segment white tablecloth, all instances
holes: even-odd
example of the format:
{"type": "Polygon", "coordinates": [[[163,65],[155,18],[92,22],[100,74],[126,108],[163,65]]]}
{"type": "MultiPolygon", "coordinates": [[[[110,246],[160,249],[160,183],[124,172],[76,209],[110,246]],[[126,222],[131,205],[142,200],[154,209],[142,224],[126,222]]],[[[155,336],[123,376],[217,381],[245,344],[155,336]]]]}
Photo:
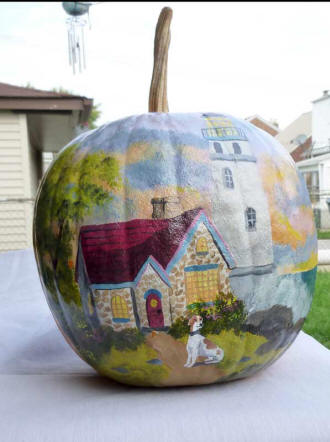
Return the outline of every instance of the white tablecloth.
{"type": "Polygon", "coordinates": [[[0,441],[7,442],[131,442],[184,442],[233,442],[257,441],[268,442],[301,442],[330,442],[330,351],[302,331],[289,350],[269,368],[250,378],[229,383],[199,387],[160,389],[146,389],[123,386],[99,376],[72,351],[58,330],[47,306],[38,277],[32,250],[0,253],[0,441]]]}

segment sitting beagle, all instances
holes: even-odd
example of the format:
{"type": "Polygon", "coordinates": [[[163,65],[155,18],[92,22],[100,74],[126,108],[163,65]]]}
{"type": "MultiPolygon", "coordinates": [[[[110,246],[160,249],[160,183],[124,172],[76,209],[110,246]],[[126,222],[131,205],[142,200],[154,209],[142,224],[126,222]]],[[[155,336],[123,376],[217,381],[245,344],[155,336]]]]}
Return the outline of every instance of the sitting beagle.
{"type": "Polygon", "coordinates": [[[207,357],[203,362],[204,364],[216,363],[220,362],[224,356],[224,351],[219,347],[211,341],[202,336],[199,331],[203,325],[203,321],[202,317],[198,315],[194,315],[189,321],[190,331],[188,340],[186,348],[187,348],[188,356],[186,364],[183,366],[187,367],[191,367],[195,364],[198,356],[207,357]]]}

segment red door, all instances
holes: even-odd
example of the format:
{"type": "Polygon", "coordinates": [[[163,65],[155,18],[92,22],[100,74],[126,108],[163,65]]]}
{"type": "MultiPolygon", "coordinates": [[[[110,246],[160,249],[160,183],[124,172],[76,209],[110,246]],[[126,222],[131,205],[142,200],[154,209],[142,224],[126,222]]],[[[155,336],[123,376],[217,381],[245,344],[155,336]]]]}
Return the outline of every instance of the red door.
{"type": "Polygon", "coordinates": [[[161,299],[154,293],[152,293],[148,295],[146,302],[147,318],[148,316],[149,326],[152,328],[164,327],[164,318],[162,310],[162,306],[161,299]]]}

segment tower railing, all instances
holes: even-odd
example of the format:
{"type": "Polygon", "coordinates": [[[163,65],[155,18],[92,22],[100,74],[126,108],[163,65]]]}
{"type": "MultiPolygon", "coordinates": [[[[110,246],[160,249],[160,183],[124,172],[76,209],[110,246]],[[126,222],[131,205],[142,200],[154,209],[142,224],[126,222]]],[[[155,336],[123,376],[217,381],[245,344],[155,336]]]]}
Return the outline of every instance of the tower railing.
{"type": "Polygon", "coordinates": [[[209,140],[217,140],[221,141],[232,140],[238,140],[247,141],[247,138],[243,130],[239,128],[233,127],[212,127],[208,128],[203,128],[202,131],[203,137],[209,140]]]}

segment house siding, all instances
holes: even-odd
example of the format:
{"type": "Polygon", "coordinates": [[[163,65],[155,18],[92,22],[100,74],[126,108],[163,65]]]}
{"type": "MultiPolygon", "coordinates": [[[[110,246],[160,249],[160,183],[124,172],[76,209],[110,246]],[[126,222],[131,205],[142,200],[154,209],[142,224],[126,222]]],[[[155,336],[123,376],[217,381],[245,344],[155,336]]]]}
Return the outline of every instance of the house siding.
{"type": "Polygon", "coordinates": [[[34,195],[33,191],[36,187],[36,183],[31,183],[31,147],[28,139],[26,115],[9,112],[0,112],[0,226],[0,251],[4,251],[24,248],[32,246],[32,233],[33,203],[32,198],[34,195]],[[22,201],[14,201],[20,198],[22,201]]]}

